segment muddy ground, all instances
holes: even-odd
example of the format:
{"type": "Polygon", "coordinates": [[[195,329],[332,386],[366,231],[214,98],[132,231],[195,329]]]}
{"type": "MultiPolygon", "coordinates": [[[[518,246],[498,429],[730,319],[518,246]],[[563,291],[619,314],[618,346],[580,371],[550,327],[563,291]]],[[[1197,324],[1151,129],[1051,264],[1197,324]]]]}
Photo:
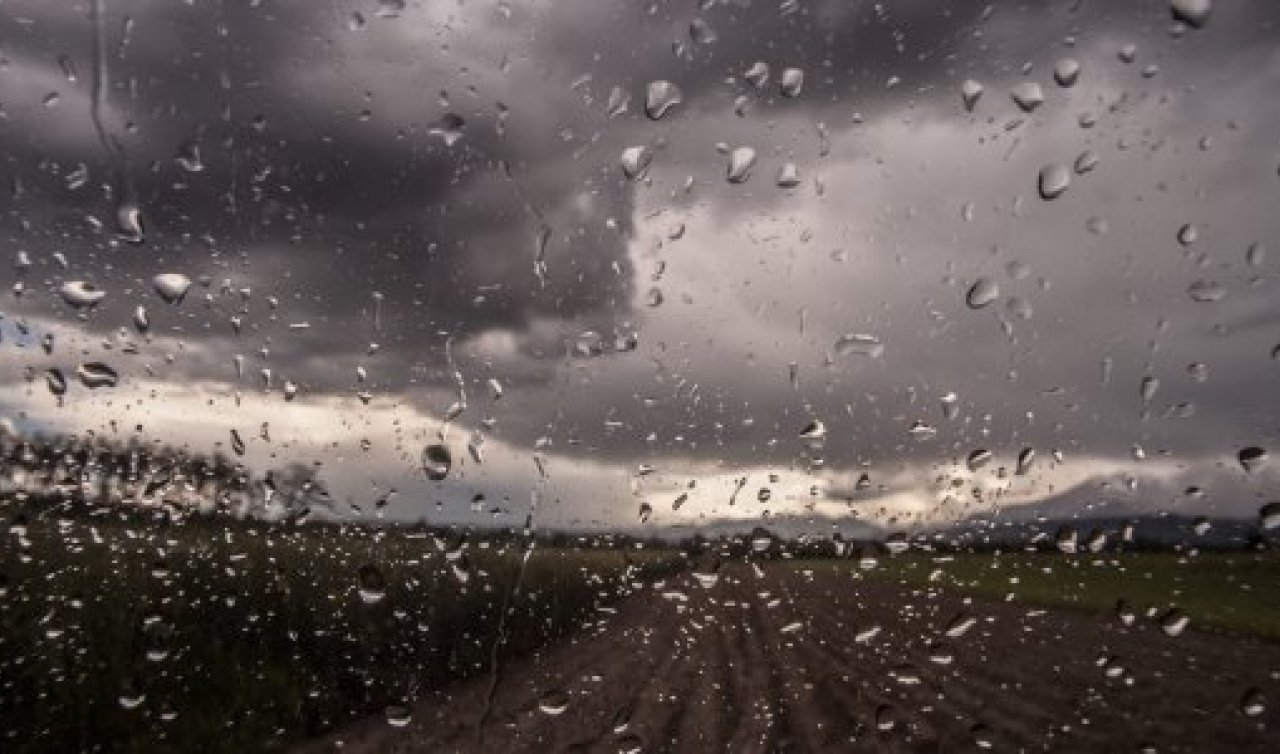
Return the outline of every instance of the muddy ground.
{"type": "Polygon", "coordinates": [[[1115,617],[966,598],[956,594],[900,587],[852,575],[851,569],[814,573],[788,566],[725,566],[716,585],[705,589],[689,573],[624,600],[582,634],[504,667],[488,705],[489,678],[479,678],[414,707],[410,724],[394,728],[382,715],[299,750],[361,752],[744,752],[1044,750],[1048,751],[1280,751],[1280,644],[1200,632],[1193,625],[1175,637],[1144,616],[1128,627],[1115,617]],[[1260,691],[1263,709],[1247,716],[1241,704],[1250,688],[1260,691]]]}

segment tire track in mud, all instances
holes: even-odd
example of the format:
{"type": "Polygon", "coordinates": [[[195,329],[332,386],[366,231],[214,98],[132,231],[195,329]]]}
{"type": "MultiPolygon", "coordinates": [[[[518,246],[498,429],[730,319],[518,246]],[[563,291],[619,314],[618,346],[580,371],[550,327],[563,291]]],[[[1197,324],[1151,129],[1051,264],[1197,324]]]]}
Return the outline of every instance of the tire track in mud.
{"type": "Polygon", "coordinates": [[[715,586],[702,588],[687,574],[631,596],[590,630],[506,666],[483,735],[475,731],[484,679],[461,684],[439,698],[418,703],[411,725],[396,730],[379,717],[299,748],[299,752],[769,752],[886,751],[921,752],[997,750],[1058,751],[1137,751],[1148,744],[1158,751],[1271,751],[1280,729],[1280,645],[1189,630],[1176,638],[1143,621],[1131,626],[1083,613],[967,598],[944,591],[898,587],[835,569],[809,573],[780,563],[754,569],[726,563],[715,586]],[[1262,689],[1269,703],[1258,717],[1245,717],[1238,708],[1241,695],[1251,685],[1262,689]],[[569,702],[561,714],[547,714],[538,704],[552,690],[563,692],[569,702]],[[947,637],[946,628],[958,614],[975,619],[963,635],[947,637]],[[935,641],[951,656],[950,662],[934,662],[935,641]],[[874,625],[881,629],[874,637],[856,642],[855,635],[874,625]]]}

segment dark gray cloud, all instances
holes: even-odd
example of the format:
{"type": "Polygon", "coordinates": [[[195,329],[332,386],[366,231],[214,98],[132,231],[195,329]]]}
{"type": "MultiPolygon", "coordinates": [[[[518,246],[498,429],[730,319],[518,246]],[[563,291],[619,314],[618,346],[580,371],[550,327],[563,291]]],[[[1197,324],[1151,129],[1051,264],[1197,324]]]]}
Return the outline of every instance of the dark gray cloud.
{"type": "Polygon", "coordinates": [[[1280,405],[1261,385],[1275,375],[1270,350],[1280,338],[1271,291],[1280,239],[1271,211],[1278,10],[1267,3],[1230,4],[1204,30],[1175,30],[1166,2],[585,2],[500,8],[411,4],[399,18],[380,18],[377,4],[107,2],[108,128],[128,154],[127,182],[93,135],[88,104],[94,39],[89,5],[18,4],[0,22],[9,66],[0,76],[6,166],[13,186],[0,231],[12,250],[27,250],[26,292],[5,305],[8,316],[59,322],[84,335],[47,359],[29,347],[1,377],[12,382],[23,368],[94,350],[146,302],[160,338],[141,348],[125,374],[143,379],[145,362],[160,380],[233,380],[232,355],[303,385],[303,399],[364,390],[438,416],[456,398],[455,368],[463,374],[474,428],[485,415],[498,419],[491,434],[527,451],[540,438],[564,458],[681,466],[805,468],[810,456],[798,432],[820,418],[828,430],[823,455],[835,483],[863,466],[890,476],[912,466],[945,467],[988,446],[1008,465],[1021,447],[1060,448],[1070,457],[1131,459],[1136,445],[1149,457],[1195,464],[1227,458],[1241,445],[1274,440],[1280,405]],[[1071,164],[1086,149],[1099,166],[1050,203],[1036,196],[1035,175],[1048,162],[1071,164]],[[64,279],[91,279],[109,292],[83,323],[52,293],[64,279]],[[150,291],[150,277],[165,270],[209,277],[180,307],[166,307],[150,291]],[[648,81],[678,83],[685,102],[659,122],[641,111],[648,81]],[[116,201],[126,195],[142,207],[146,238],[136,246],[114,237],[116,201]],[[743,185],[725,182],[721,142],[758,151],[753,177],[743,185]],[[885,343],[882,358],[828,357],[839,335],[873,333],[885,343]],[[623,148],[644,144],[655,152],[647,177],[628,182],[617,164],[623,148]],[[980,277],[997,281],[1003,295],[988,310],[964,305],[965,289],[980,277]],[[1023,81],[1039,82],[1046,99],[1034,113],[1022,113],[1008,96],[1023,81]],[[1064,56],[1080,60],[1080,81],[1070,89],[1053,83],[1053,64],[1064,56]],[[433,130],[447,113],[461,116],[463,137],[450,146],[433,130]],[[1205,279],[1224,286],[1222,301],[1194,302],[1188,286],[1205,279]],[[785,67],[802,69],[805,85],[795,99],[779,94],[785,67]],[[984,94],[971,114],[960,103],[960,81],[982,81],[984,94]],[[757,60],[770,65],[770,84],[756,91],[742,75],[757,60]],[[601,333],[605,354],[573,353],[584,331],[601,333]],[[799,168],[801,186],[780,190],[773,181],[785,162],[799,168]],[[606,104],[615,86],[632,97],[628,112],[610,118],[606,104]],[[198,143],[203,171],[185,171],[174,156],[198,143]],[[689,36],[695,17],[716,32],[704,45],[689,36]],[[1255,242],[1278,250],[1257,266],[1245,250],[1255,242]],[[941,396],[960,396],[956,420],[944,419],[941,396]],[[483,398],[492,377],[508,389],[500,402],[483,398]],[[1160,380],[1145,404],[1138,391],[1143,376],[1160,380]],[[1187,222],[1200,239],[1183,247],[1176,233],[1187,222]],[[64,79],[58,56],[70,56],[78,80],[64,79]],[[74,189],[68,177],[83,163],[90,179],[74,189]],[[615,339],[635,333],[635,351],[612,347],[615,339]],[[937,433],[913,437],[907,428],[921,420],[937,433]],[[1189,365],[1206,364],[1209,379],[1191,377],[1189,365]]]}

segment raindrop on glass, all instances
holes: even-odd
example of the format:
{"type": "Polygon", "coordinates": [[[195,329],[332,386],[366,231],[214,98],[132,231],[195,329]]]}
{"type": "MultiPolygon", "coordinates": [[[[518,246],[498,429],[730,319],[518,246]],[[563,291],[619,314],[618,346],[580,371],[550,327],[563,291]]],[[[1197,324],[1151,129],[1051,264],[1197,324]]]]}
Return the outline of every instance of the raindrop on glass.
{"type": "Polygon", "coordinates": [[[650,119],[657,120],[661,119],[674,107],[680,104],[683,100],[682,92],[677,85],[668,81],[660,80],[649,83],[647,87],[645,109],[647,115],[650,119]]]}
{"type": "Polygon", "coordinates": [[[966,304],[973,309],[981,309],[991,304],[999,298],[1000,292],[998,284],[990,278],[979,278],[969,289],[966,295],[966,304]]]}

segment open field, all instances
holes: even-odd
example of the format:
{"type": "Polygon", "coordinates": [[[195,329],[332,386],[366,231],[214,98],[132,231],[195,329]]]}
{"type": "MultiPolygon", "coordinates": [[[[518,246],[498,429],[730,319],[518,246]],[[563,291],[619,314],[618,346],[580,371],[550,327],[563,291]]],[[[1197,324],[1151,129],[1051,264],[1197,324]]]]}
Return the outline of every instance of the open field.
{"type": "MultiPolygon", "coordinates": [[[[1114,617],[1121,603],[1140,616],[1177,609],[1186,614],[1193,625],[1214,631],[1280,640],[1280,554],[1269,552],[1214,552],[1191,555],[1169,552],[1138,552],[1121,554],[1067,555],[1052,553],[967,553],[951,555],[909,554],[879,559],[874,568],[865,571],[866,578],[883,579],[906,586],[933,586],[996,599],[1008,599],[1031,605],[1069,607],[1114,617]]],[[[838,567],[848,570],[851,566],[811,563],[804,567],[838,567]]]]}
{"type": "Polygon", "coordinates": [[[1280,709],[1280,644],[1203,632],[1192,626],[1172,637],[1154,620],[1138,619],[1132,625],[1079,610],[1046,609],[963,595],[956,590],[898,586],[883,578],[856,577],[845,560],[836,567],[725,564],[713,584],[691,572],[630,597],[601,625],[508,665],[490,705],[486,683],[462,683],[448,698],[423,701],[402,729],[375,718],[302,748],[302,752],[575,751],[681,752],[1010,751],[1273,751],[1280,709]]]}
{"type": "MultiPolygon", "coordinates": [[[[0,507],[5,524],[0,533],[0,751],[267,751],[438,692],[455,681],[487,673],[502,611],[518,575],[524,551],[521,539],[487,543],[393,529],[383,534],[318,526],[281,529],[216,520],[193,520],[180,526],[157,524],[146,514],[64,515],[9,503],[0,507]]],[[[600,612],[671,557],[647,552],[541,547],[533,550],[517,597],[509,603],[502,656],[517,656],[596,620],[600,612]]]]}

